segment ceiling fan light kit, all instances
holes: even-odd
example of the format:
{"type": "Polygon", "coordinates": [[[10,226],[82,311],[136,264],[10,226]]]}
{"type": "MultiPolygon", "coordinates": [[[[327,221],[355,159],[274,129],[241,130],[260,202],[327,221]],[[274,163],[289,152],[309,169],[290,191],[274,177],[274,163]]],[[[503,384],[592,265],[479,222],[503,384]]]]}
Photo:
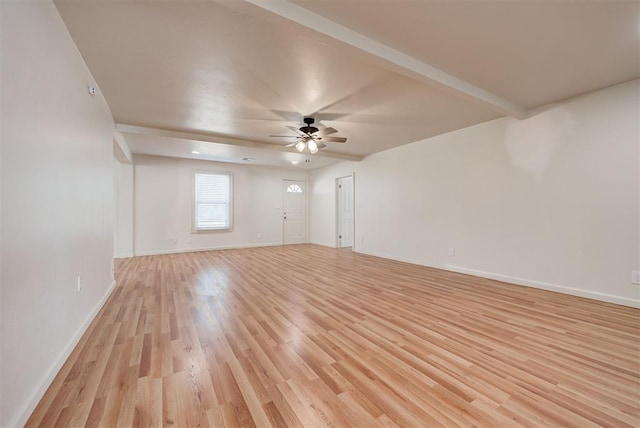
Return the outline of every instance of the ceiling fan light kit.
{"type": "Polygon", "coordinates": [[[317,145],[315,140],[312,139],[307,142],[307,146],[311,154],[314,154],[318,152],[318,145],[317,145]]]}
{"type": "Polygon", "coordinates": [[[296,145],[295,143],[295,148],[299,151],[297,152],[302,152],[304,151],[306,147],[306,143],[303,141],[299,141],[296,145]]]}
{"type": "Polygon", "coordinates": [[[298,152],[302,152],[306,149],[312,154],[316,154],[318,151],[326,146],[323,141],[340,143],[344,143],[347,139],[343,137],[327,137],[325,136],[339,132],[337,130],[331,127],[320,129],[314,126],[315,119],[311,117],[305,117],[304,120],[305,126],[298,128],[291,126],[286,127],[299,134],[295,136],[289,136],[271,135],[270,137],[296,138],[298,141],[285,146],[288,147],[294,147],[298,152]]]}

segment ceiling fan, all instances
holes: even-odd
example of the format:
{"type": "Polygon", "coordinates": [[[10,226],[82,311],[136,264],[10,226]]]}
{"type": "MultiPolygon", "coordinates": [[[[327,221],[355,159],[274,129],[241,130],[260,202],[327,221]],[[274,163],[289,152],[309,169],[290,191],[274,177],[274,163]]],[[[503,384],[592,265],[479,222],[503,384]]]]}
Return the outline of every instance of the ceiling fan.
{"type": "Polygon", "coordinates": [[[299,140],[286,146],[287,147],[295,147],[298,152],[302,152],[306,149],[312,154],[317,153],[319,149],[326,147],[325,142],[345,143],[348,138],[340,137],[335,137],[327,136],[338,132],[337,130],[331,127],[320,129],[314,126],[315,119],[311,117],[305,117],[303,120],[306,125],[299,128],[291,126],[286,127],[293,131],[298,135],[270,135],[270,137],[297,138],[295,139],[299,140]]]}

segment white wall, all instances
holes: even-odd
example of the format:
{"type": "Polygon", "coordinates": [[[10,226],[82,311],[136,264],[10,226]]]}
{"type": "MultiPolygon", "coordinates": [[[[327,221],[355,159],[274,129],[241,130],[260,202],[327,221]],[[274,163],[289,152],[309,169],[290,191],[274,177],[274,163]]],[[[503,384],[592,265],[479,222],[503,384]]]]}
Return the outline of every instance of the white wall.
{"type": "Polygon", "coordinates": [[[134,191],[133,187],[134,179],[134,167],[132,164],[124,163],[114,160],[115,212],[115,234],[114,238],[115,244],[115,258],[124,258],[133,256],[133,226],[134,204],[134,191]]]}
{"type": "Polygon", "coordinates": [[[545,109],[525,121],[503,118],[376,154],[356,164],[342,164],[312,172],[312,219],[323,218],[312,226],[311,242],[335,246],[335,178],[355,170],[356,251],[443,268],[635,306],[640,304],[640,287],[630,284],[631,270],[639,268],[639,147],[640,137],[639,81],[634,81],[593,93],[545,109]],[[455,257],[447,256],[448,248],[455,248],[455,257]]]}
{"type": "Polygon", "coordinates": [[[2,67],[2,149],[1,299],[2,303],[0,368],[1,372],[0,427],[17,426],[23,424],[99,307],[111,286],[112,232],[112,149],[113,127],[110,111],[101,95],[88,96],[87,87],[94,82],[52,2],[0,2],[1,13],[2,67]],[[77,275],[82,275],[84,287],[80,293],[76,291],[77,275]]]}
{"type": "Polygon", "coordinates": [[[276,168],[149,156],[134,156],[135,175],[134,251],[136,255],[176,252],[195,250],[270,245],[282,244],[282,180],[286,178],[308,180],[309,174],[303,170],[276,168]],[[192,173],[196,170],[233,172],[234,198],[234,210],[233,231],[191,232],[192,173]]]}

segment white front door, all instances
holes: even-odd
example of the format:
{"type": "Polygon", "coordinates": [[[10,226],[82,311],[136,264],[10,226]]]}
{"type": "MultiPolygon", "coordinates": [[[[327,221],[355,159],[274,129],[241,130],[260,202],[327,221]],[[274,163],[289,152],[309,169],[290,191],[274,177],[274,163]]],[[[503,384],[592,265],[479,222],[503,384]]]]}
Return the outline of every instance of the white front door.
{"type": "Polygon", "coordinates": [[[306,208],[307,204],[306,185],[306,181],[283,180],[283,218],[284,224],[283,229],[284,231],[283,244],[298,244],[307,243],[307,235],[306,208]]]}
{"type": "Polygon", "coordinates": [[[348,176],[337,179],[337,191],[338,199],[337,210],[338,232],[338,247],[353,247],[353,241],[354,207],[353,199],[353,176],[348,176]]]}

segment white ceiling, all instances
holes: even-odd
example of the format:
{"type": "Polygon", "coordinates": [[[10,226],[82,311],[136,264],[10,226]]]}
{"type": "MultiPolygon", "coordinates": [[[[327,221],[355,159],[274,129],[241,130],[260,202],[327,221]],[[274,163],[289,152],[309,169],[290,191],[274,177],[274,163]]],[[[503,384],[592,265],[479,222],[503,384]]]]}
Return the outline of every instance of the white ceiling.
{"type": "Polygon", "coordinates": [[[55,2],[79,49],[112,110],[114,118],[134,153],[238,162],[249,156],[254,164],[290,166],[290,160],[301,160],[300,167],[317,168],[344,159],[353,159],[502,116],[524,117],[528,109],[640,77],[640,1],[414,1],[395,0],[325,1],[320,0],[268,1],[255,0],[205,1],[60,1],[55,2]],[[316,155],[301,155],[284,146],[294,139],[270,138],[270,134],[289,135],[286,125],[300,127],[303,115],[312,115],[324,126],[332,126],[348,139],[347,144],[331,144],[316,155]]]}

